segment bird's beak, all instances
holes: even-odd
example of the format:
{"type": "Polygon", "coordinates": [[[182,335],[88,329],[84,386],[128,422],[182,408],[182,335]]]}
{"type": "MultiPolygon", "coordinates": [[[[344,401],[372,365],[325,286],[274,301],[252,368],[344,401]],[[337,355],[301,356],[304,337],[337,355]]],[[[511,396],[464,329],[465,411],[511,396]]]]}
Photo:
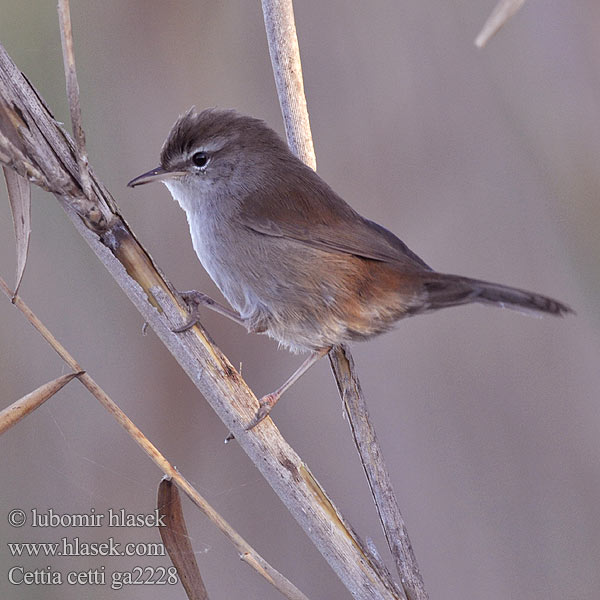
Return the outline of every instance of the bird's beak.
{"type": "Polygon", "coordinates": [[[167,179],[183,175],[184,173],[180,171],[169,171],[160,166],[159,166],[135,178],[128,182],[127,186],[133,188],[137,186],[157,181],[163,181],[167,179]]]}

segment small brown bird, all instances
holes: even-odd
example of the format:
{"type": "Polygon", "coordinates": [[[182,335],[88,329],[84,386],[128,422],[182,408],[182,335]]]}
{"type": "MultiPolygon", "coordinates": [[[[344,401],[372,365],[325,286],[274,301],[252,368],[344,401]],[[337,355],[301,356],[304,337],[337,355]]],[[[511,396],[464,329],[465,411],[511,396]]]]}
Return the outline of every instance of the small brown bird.
{"type": "Polygon", "coordinates": [[[128,182],[130,187],[161,180],[186,212],[196,255],[236,312],[195,291],[182,294],[192,308],[191,319],[176,332],[186,331],[198,321],[198,306],[205,305],[245,326],[249,332],[265,333],[292,351],[311,351],[310,356],[280,388],[260,399],[260,408],[249,430],[266,417],[283,393],[315,362],[337,344],[357,340],[365,340],[389,330],[399,319],[472,302],[560,316],[574,311],[567,306],[546,296],[498,284],[434,271],[391,232],[358,214],[325,183],[316,173],[293,155],[281,138],[262,121],[227,110],[205,110],[198,113],[193,108],[177,120],[163,146],[158,167],[128,182]]]}

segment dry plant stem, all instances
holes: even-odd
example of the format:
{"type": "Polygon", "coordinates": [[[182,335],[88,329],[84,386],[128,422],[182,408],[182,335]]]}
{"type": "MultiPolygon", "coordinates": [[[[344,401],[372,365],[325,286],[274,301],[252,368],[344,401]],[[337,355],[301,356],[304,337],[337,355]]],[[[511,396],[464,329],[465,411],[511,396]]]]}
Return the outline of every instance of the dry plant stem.
{"type": "Polygon", "coordinates": [[[387,541],[396,565],[404,591],[409,600],[424,600],[428,598],[409,537],[408,532],[399,507],[374,429],[371,424],[359,381],[357,377],[353,359],[345,346],[340,346],[337,353],[344,360],[337,360],[330,353],[330,361],[346,411],[349,416],[350,426],[355,443],[358,449],[372,495],[374,499],[387,541]]]}
{"type": "Polygon", "coordinates": [[[199,326],[181,335],[172,331],[188,314],[173,290],[122,218],[112,197],[97,179],[90,167],[92,197],[89,205],[80,206],[81,191],[72,141],[56,122],[38,95],[0,45],[0,159],[57,196],[75,227],[179,363],[298,522],[356,599],[369,600],[398,597],[391,587],[384,583],[365,550],[302,460],[287,443],[269,417],[250,433],[244,430],[256,413],[258,402],[239,374],[199,326]]]}
{"type": "Polygon", "coordinates": [[[316,159],[311,132],[306,99],[304,89],[299,47],[296,31],[292,0],[261,0],[271,60],[289,146],[299,158],[316,171],[316,159]]]}
{"type": "Polygon", "coordinates": [[[39,387],[32,392],[21,398],[0,412],[0,435],[17,423],[40,406],[47,400],[54,395],[71,380],[82,373],[69,373],[53,380],[39,387]]]}
{"type": "MultiPolygon", "coordinates": [[[[398,505],[374,430],[369,421],[366,406],[350,352],[345,348],[335,347],[328,353],[340,393],[344,401],[355,441],[371,490],[384,532],[404,588],[410,600],[424,600],[428,598],[401,513],[398,505]]],[[[265,24],[278,94],[288,136],[288,143],[292,151],[309,166],[315,169],[316,163],[302,78],[302,71],[291,0],[262,0],[265,24]]]]}
{"type": "MultiPolygon", "coordinates": [[[[75,359],[33,312],[20,297],[16,296],[13,303],[75,373],[81,382],[126,431],[155,464],[183,490],[190,499],[217,527],[232,543],[243,559],[276,588],[291,600],[307,600],[307,597],[268,563],[247,543],[170,463],[131,420],[92,378],[89,374],[83,371],[75,359]]],[[[0,287],[8,297],[12,297],[11,291],[0,276],[0,287]]]]}
{"type": "Polygon", "coordinates": [[[484,47],[489,41],[500,29],[521,7],[526,0],[500,0],[486,21],[481,31],[478,35],[475,41],[475,45],[480,48],[484,47]]]}
{"type": "Polygon", "coordinates": [[[58,9],[66,84],[67,94],[73,131],[77,147],[77,159],[82,187],[86,198],[91,198],[91,184],[88,170],[89,170],[84,131],[82,125],[79,88],[76,72],[74,53],[69,0],[59,0],[58,9]]]}

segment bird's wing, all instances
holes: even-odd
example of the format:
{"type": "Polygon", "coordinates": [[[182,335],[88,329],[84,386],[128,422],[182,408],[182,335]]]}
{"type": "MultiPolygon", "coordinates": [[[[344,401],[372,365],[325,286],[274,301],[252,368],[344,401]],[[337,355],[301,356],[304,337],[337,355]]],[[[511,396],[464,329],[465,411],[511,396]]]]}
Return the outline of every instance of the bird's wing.
{"type": "Polygon", "coordinates": [[[401,240],[383,227],[362,217],[328,187],[320,178],[315,186],[302,186],[306,191],[298,194],[297,189],[285,189],[280,186],[248,195],[242,205],[240,215],[243,225],[260,234],[291,239],[303,244],[323,250],[346,253],[372,260],[395,263],[401,268],[413,271],[432,270],[429,266],[406,246],[401,240]],[[269,198],[268,207],[265,199],[269,198]]]}

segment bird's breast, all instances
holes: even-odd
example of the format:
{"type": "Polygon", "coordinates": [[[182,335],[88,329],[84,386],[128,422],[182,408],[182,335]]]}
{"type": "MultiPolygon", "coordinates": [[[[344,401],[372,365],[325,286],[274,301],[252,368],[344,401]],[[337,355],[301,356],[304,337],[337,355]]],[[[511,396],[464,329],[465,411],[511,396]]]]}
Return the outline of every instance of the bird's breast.
{"type": "Polygon", "coordinates": [[[233,308],[244,318],[250,318],[257,309],[257,289],[260,285],[260,275],[256,275],[256,252],[254,240],[251,239],[250,232],[241,225],[235,223],[235,219],[213,214],[209,215],[186,211],[194,250],[203,266],[233,308]]]}

